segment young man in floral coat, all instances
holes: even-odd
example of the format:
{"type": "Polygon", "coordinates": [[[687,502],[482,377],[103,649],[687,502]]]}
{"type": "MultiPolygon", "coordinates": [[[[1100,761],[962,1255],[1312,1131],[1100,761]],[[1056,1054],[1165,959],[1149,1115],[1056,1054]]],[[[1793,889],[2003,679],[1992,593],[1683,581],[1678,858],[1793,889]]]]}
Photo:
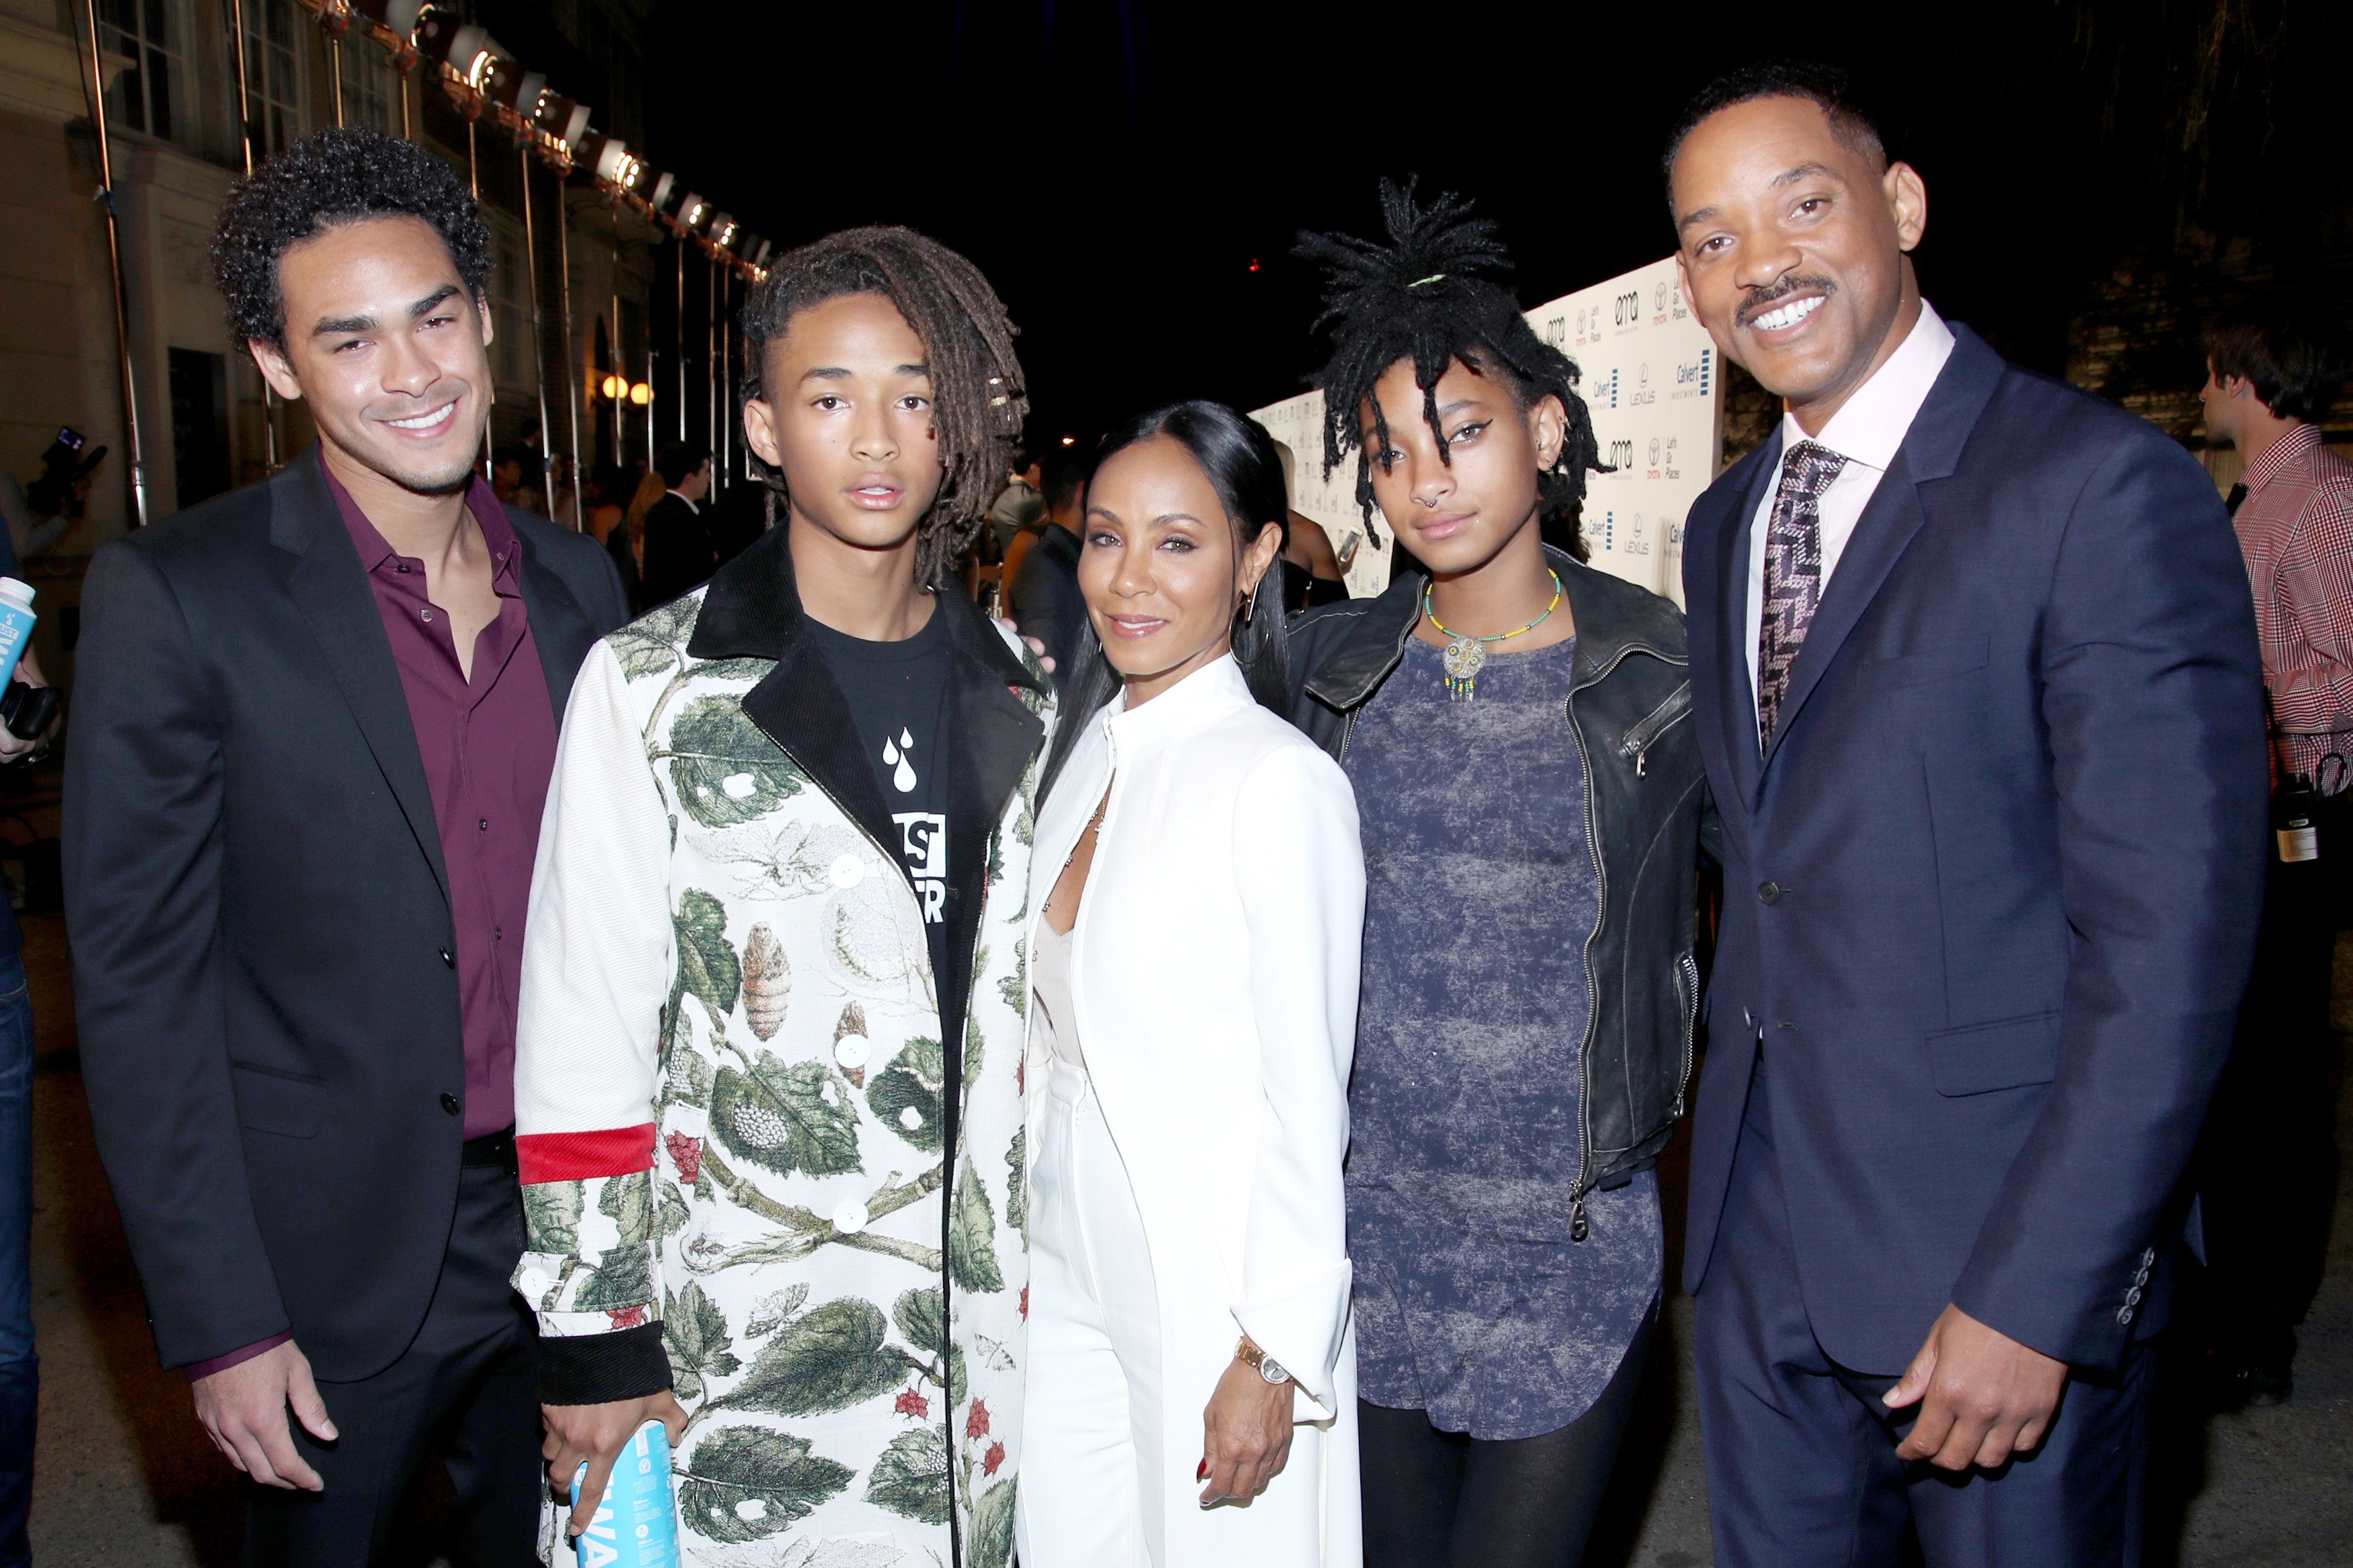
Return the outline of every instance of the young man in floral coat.
{"type": "Polygon", "coordinates": [[[649,1418],[669,1424],[688,1562],[1003,1566],[1010,1556],[1026,1289],[1019,1066],[1028,985],[1020,946],[1036,773],[1052,712],[1040,668],[947,582],[947,566],[977,528],[1025,407],[1003,306],[966,260],[903,228],[836,234],[782,259],[747,305],[746,438],[773,492],[776,527],[696,593],[608,637],[588,656],[567,712],[530,910],[517,1069],[518,1139],[530,1238],[513,1282],[539,1313],[550,1480],[562,1495],[580,1463],[589,1470],[565,1533],[583,1529],[617,1451],[649,1418]]]}

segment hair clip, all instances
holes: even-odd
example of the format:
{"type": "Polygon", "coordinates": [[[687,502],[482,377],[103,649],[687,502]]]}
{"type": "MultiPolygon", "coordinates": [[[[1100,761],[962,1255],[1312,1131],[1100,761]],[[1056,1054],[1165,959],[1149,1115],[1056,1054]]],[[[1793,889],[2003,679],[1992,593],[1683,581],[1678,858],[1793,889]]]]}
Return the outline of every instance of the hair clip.
{"type": "Polygon", "coordinates": [[[1442,280],[1448,276],[1442,272],[1416,280],[1408,285],[1408,289],[1415,289],[1429,284],[1442,280]]]}

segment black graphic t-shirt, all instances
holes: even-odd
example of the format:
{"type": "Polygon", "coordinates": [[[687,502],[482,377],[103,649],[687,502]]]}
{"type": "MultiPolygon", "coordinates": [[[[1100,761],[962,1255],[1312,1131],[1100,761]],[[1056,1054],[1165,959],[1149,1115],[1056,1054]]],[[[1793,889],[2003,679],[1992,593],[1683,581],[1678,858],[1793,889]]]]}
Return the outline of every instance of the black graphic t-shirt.
{"type": "Polygon", "coordinates": [[[901,854],[925,921],[934,976],[944,975],[947,968],[946,900],[948,857],[946,737],[951,654],[942,613],[937,608],[921,632],[900,642],[878,642],[852,637],[811,620],[807,625],[848,703],[870,763],[874,767],[896,834],[885,846],[901,854]]]}

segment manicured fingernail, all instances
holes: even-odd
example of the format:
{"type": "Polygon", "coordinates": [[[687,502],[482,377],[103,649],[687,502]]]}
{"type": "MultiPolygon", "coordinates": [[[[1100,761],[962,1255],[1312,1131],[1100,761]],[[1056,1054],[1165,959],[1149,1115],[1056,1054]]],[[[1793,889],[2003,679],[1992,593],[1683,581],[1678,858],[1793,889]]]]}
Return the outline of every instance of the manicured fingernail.
{"type": "Polygon", "coordinates": [[[1209,1469],[1208,1462],[1205,1456],[1201,1460],[1197,1469],[1196,1481],[1205,1481],[1209,1469]]]}

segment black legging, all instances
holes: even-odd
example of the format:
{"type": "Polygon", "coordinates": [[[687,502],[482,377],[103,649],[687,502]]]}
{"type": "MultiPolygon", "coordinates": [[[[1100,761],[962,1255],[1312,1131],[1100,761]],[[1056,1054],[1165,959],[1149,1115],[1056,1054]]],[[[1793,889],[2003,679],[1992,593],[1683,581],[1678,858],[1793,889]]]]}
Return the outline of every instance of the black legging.
{"type": "Polygon", "coordinates": [[[1635,1398],[1657,1312],[1654,1306],[1596,1405],[1568,1426],[1546,1434],[1516,1440],[1483,1440],[1435,1428],[1423,1410],[1394,1410],[1358,1400],[1365,1568],[1576,1568],[1582,1556],[1635,1398]]]}

